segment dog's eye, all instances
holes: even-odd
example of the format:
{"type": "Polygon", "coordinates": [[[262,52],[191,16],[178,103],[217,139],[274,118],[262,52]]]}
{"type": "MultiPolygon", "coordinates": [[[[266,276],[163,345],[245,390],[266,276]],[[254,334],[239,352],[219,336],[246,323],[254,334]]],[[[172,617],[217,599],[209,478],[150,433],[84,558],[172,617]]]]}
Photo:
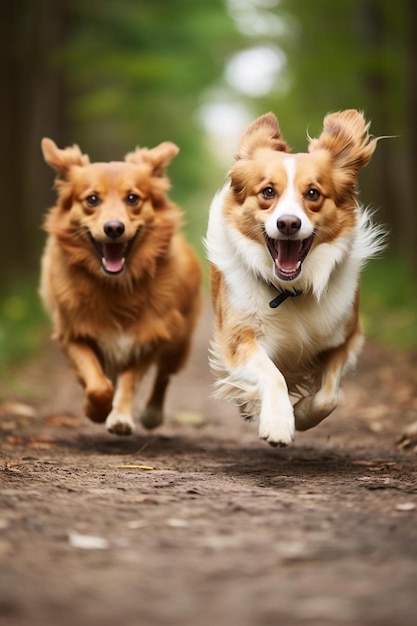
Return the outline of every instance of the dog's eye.
{"type": "Polygon", "coordinates": [[[321,196],[320,192],[316,189],[314,188],[310,188],[305,195],[308,200],[315,201],[319,200],[321,196]]]}
{"type": "Polygon", "coordinates": [[[90,207],[97,207],[100,201],[98,195],[94,194],[90,194],[85,200],[86,204],[90,207]]]}
{"type": "Polygon", "coordinates": [[[275,197],[276,195],[276,193],[272,186],[267,186],[262,190],[261,194],[264,199],[271,199],[275,197]]]}
{"type": "Polygon", "coordinates": [[[140,197],[136,194],[132,193],[129,193],[126,198],[126,203],[130,206],[137,206],[140,200],[140,197]]]}

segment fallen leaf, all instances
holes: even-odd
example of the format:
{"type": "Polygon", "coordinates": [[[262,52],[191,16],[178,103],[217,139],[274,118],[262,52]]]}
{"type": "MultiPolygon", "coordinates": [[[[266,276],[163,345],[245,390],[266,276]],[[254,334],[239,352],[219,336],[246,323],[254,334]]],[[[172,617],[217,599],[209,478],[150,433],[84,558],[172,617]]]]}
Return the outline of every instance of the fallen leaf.
{"type": "Polygon", "coordinates": [[[407,427],[396,443],[397,447],[402,450],[409,449],[413,447],[417,446],[417,420],[409,425],[407,427]]]}
{"type": "Polygon", "coordinates": [[[403,511],[405,512],[412,511],[416,509],[416,504],[411,502],[406,502],[404,503],[400,503],[395,506],[395,509],[399,511],[403,511]]]}
{"type": "Polygon", "coordinates": [[[5,442],[11,445],[24,445],[26,442],[24,438],[22,437],[11,436],[7,436],[5,439],[5,442]]]}
{"type": "Polygon", "coordinates": [[[201,413],[189,411],[183,411],[177,413],[174,418],[176,423],[182,426],[188,426],[196,428],[200,428],[206,424],[206,419],[201,413]]]}
{"type": "Polygon", "coordinates": [[[56,438],[50,435],[46,434],[41,434],[34,436],[28,441],[27,446],[28,448],[37,449],[50,449],[56,447],[57,443],[56,438]]]}
{"type": "Polygon", "coordinates": [[[375,462],[374,461],[364,460],[354,460],[356,461],[352,461],[353,466],[354,465],[370,467],[368,466],[374,466],[375,464],[375,462]]]}
{"type": "Polygon", "coordinates": [[[71,546],[75,548],[89,550],[104,550],[109,548],[109,542],[104,538],[97,536],[80,534],[76,532],[70,532],[69,535],[69,541],[71,546]]]}
{"type": "Polygon", "coordinates": [[[5,469],[12,472],[18,472],[19,474],[20,470],[19,467],[23,466],[26,464],[22,461],[9,461],[5,463],[5,469]]]}
{"type": "Polygon", "coordinates": [[[180,519],[176,518],[171,518],[166,521],[167,525],[171,527],[178,528],[186,527],[190,524],[185,520],[180,519]]]}
{"type": "Polygon", "coordinates": [[[34,407],[20,402],[8,402],[0,405],[0,417],[13,415],[11,416],[34,418],[38,416],[37,412],[34,407]]]}
{"type": "Polygon", "coordinates": [[[40,433],[40,434],[33,436],[31,440],[34,441],[48,443],[56,442],[56,438],[54,436],[44,433],[40,433]]]}
{"type": "Polygon", "coordinates": [[[27,443],[27,447],[31,449],[43,450],[52,449],[56,447],[56,444],[51,442],[37,441],[31,441],[27,443]]]}
{"type": "Polygon", "coordinates": [[[45,417],[43,421],[45,425],[55,427],[63,427],[73,429],[78,428],[80,423],[80,419],[76,416],[68,414],[56,414],[54,415],[50,415],[45,417]]]}
{"type": "Polygon", "coordinates": [[[395,468],[396,464],[395,462],[384,461],[379,459],[380,460],[358,460],[352,461],[352,464],[356,466],[360,466],[367,467],[371,471],[377,472],[390,469],[395,468]]]}

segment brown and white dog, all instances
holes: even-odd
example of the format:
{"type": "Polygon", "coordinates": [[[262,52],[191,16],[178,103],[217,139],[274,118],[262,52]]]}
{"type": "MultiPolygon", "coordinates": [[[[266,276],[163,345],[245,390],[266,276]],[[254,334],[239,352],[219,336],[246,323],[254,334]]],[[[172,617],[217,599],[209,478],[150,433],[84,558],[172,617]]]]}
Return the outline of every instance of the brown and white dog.
{"type": "Polygon", "coordinates": [[[211,266],[211,290],[216,322],[211,358],[211,366],[217,378],[216,385],[218,396],[235,401],[245,418],[259,418],[259,437],[272,445],[288,445],[293,439],[295,429],[304,430],[315,426],[336,408],[341,377],[347,366],[354,364],[363,342],[358,315],[360,271],[365,261],[383,249],[383,230],[372,224],[369,213],[359,205],[356,197],[358,170],[369,162],[377,143],[368,133],[369,126],[360,112],[348,110],[328,115],[324,121],[324,128],[319,138],[310,140],[308,153],[290,154],[274,115],[269,113],[254,121],[243,134],[236,160],[230,172],[230,180],[215,197],[211,205],[206,245],[211,266]],[[299,398],[293,407],[288,394],[299,398]]]}
{"type": "Polygon", "coordinates": [[[150,366],[156,364],[156,375],[151,395],[141,416],[142,424],[147,428],[157,427],[163,421],[163,401],[170,377],[185,366],[191,339],[200,308],[201,267],[198,259],[179,231],[181,212],[167,197],[169,182],[163,170],[179,150],[173,143],[165,142],[152,149],[137,149],[121,162],[91,163],[77,146],[60,150],[50,138],[41,140],[44,159],[56,172],[57,204],[47,213],[44,228],[49,233],[42,261],[40,294],[53,323],[55,337],[72,364],[85,391],[85,413],[94,422],[105,422],[109,432],[126,436],[134,430],[133,403],[136,387],[150,366]]]}

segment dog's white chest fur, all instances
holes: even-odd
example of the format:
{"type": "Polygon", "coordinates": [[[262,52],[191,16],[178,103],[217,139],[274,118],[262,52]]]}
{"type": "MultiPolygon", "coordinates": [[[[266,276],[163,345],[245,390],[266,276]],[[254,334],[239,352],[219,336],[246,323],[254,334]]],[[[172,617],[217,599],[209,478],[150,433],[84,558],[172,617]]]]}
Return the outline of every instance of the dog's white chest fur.
{"type": "Polygon", "coordinates": [[[102,335],[98,341],[98,345],[103,355],[107,366],[112,368],[116,367],[119,368],[125,366],[130,362],[139,360],[141,356],[146,350],[146,346],[138,344],[134,335],[120,330],[119,330],[102,335]]]}
{"type": "Polygon", "coordinates": [[[318,301],[311,292],[288,298],[274,310],[268,304],[279,292],[272,287],[264,283],[244,270],[234,272],[232,281],[226,277],[229,295],[229,302],[242,325],[246,323],[257,329],[257,339],[264,348],[270,359],[281,369],[285,371],[303,370],[317,353],[342,344],[345,339],[344,326],[351,313],[357,287],[356,272],[344,265],[337,268],[330,280],[326,294],[318,301]]]}

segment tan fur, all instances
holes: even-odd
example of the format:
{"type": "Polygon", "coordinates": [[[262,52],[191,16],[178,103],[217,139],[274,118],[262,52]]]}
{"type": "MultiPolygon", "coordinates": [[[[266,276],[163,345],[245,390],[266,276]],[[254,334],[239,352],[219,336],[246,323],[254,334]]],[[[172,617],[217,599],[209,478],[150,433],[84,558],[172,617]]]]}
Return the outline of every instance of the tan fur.
{"type": "Polygon", "coordinates": [[[211,268],[211,291],[216,320],[211,362],[219,395],[238,404],[244,417],[260,417],[259,436],[273,445],[286,445],[293,439],[294,427],[302,431],[317,424],[333,411],[337,404],[340,379],[347,366],[353,363],[362,346],[363,339],[359,321],[359,273],[364,261],[381,249],[380,231],[371,224],[356,199],[358,170],[369,162],[378,141],[369,136],[369,125],[360,112],[349,110],[326,115],[322,134],[316,139],[310,140],[308,153],[292,154],[282,137],[276,118],[270,113],[254,121],[243,134],[235,162],[229,173],[231,183],[213,200],[206,242],[211,268]],[[268,238],[286,247],[288,240],[312,242],[297,271],[296,261],[287,261],[292,278],[287,278],[278,257],[272,259],[266,242],[268,238]],[[300,235],[282,235],[277,228],[278,220],[288,215],[300,217],[300,235]],[[303,295],[285,300],[277,309],[271,310],[267,304],[280,290],[299,291],[303,295]],[[291,406],[288,393],[298,396],[296,404],[291,406]]]}
{"type": "Polygon", "coordinates": [[[56,186],[58,194],[57,204],[47,213],[44,226],[48,236],[42,260],[40,294],[53,323],[54,335],[72,364],[79,380],[85,389],[85,414],[95,422],[106,422],[107,429],[117,434],[130,434],[134,427],[132,416],[134,391],[151,364],[156,364],[157,372],[153,390],[141,419],[146,427],[153,428],[161,423],[163,416],[163,401],[170,377],[185,365],[200,307],[201,268],[196,256],[179,231],[181,215],[178,209],[167,197],[169,182],[163,170],[179,149],[167,141],[151,150],[139,149],[129,154],[123,162],[93,163],[75,146],[60,151],[51,139],[44,139],[41,144],[45,160],[57,173],[56,186]],[[131,245],[123,270],[115,275],[105,273],[92,238],[99,246],[113,241],[104,233],[104,226],[113,220],[124,225],[124,234],[116,241],[131,245]],[[90,206],[87,199],[93,195],[99,198],[99,206],[90,206]],[[136,194],[140,201],[134,206],[128,202],[129,194],[136,194]]]}

